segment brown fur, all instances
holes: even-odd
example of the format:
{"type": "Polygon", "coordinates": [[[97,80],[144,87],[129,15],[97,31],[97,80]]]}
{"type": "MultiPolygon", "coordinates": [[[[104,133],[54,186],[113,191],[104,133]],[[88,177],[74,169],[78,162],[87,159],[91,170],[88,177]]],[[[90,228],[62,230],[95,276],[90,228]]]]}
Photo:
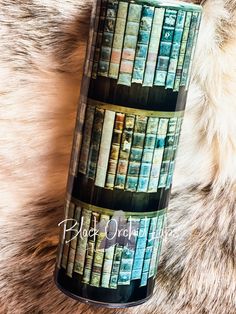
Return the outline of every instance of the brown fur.
{"type": "Polygon", "coordinates": [[[33,313],[135,313],[142,312],[160,314],[232,314],[236,312],[236,256],[235,252],[236,236],[236,156],[236,105],[235,101],[236,71],[235,0],[204,0],[204,14],[195,63],[180,147],[168,220],[167,236],[162,256],[155,296],[146,305],[126,310],[98,309],[81,304],[64,296],[54,285],[52,276],[55,260],[55,252],[58,240],[58,224],[63,218],[63,204],[75,116],[83,63],[91,3],[83,1],[30,0],[0,0],[0,159],[1,194],[0,201],[0,226],[1,230],[0,249],[0,313],[18,314],[33,313]]]}

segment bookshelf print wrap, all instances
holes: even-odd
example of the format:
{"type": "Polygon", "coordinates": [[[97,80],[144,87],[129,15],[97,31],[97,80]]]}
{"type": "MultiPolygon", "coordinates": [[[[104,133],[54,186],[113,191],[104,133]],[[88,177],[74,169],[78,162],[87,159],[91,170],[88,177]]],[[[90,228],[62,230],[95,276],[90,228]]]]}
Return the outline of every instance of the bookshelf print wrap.
{"type": "Polygon", "coordinates": [[[163,236],[164,224],[166,209],[143,213],[119,211],[119,214],[112,210],[91,205],[73,199],[67,203],[68,210],[66,214],[66,228],[61,259],[59,261],[59,267],[64,269],[69,277],[80,274],[82,282],[95,287],[99,287],[115,289],[119,286],[130,285],[131,281],[138,281],[140,287],[147,285],[149,278],[154,277],[157,272],[157,268],[159,260],[159,253],[163,236]]]}
{"type": "Polygon", "coordinates": [[[93,180],[95,185],[103,188],[124,190],[134,192],[157,192],[158,188],[170,188],[172,180],[175,157],[182,121],[183,112],[166,112],[150,111],[134,109],[102,103],[89,99],[87,109],[85,116],[84,132],[78,169],[80,173],[93,180]]]}
{"type": "Polygon", "coordinates": [[[177,92],[181,86],[188,87],[191,66],[196,44],[201,17],[201,7],[193,5],[184,5],[177,2],[175,6],[167,7],[162,1],[137,1],[134,3],[129,1],[109,0],[102,0],[101,3],[100,13],[95,17],[99,19],[98,30],[95,35],[95,47],[93,47],[94,55],[92,77],[95,79],[100,76],[116,79],[118,84],[129,86],[133,83],[137,83],[147,87],[158,86],[162,86],[177,92]]]}

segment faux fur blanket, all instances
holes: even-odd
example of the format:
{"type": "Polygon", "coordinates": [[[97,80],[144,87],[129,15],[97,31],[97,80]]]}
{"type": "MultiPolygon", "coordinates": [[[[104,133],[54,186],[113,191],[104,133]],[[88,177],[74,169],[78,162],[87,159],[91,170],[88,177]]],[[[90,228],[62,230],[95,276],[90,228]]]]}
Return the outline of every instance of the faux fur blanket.
{"type": "Polygon", "coordinates": [[[81,304],[63,295],[54,285],[53,272],[59,231],[57,225],[63,219],[63,204],[77,103],[90,15],[91,2],[83,0],[0,0],[0,231],[0,313],[6,314],[46,313],[137,313],[174,314],[232,314],[236,312],[236,143],[236,0],[204,0],[204,13],[194,65],[193,80],[190,89],[174,181],[173,193],[168,216],[168,236],[165,243],[154,297],[145,305],[125,310],[98,309],[81,304]]]}

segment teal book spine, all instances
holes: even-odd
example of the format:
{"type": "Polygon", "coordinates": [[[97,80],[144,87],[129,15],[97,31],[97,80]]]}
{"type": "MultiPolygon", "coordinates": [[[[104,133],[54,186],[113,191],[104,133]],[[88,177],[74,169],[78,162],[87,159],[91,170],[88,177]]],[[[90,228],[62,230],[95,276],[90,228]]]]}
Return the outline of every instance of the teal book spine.
{"type": "Polygon", "coordinates": [[[108,0],[107,3],[107,7],[106,16],[104,24],[104,30],[102,38],[102,43],[98,68],[98,75],[108,77],[109,72],[109,68],[111,56],[113,39],[115,31],[116,22],[116,18],[118,9],[118,1],[116,0],[108,0]]]}
{"type": "Polygon", "coordinates": [[[129,158],[129,162],[127,176],[126,184],[125,189],[128,191],[135,191],[137,190],[139,175],[142,157],[144,144],[145,136],[147,121],[147,117],[141,116],[136,116],[132,143],[130,156],[129,158]]]}
{"type": "Polygon", "coordinates": [[[148,191],[148,187],[150,176],[152,164],[155,145],[159,119],[154,117],[149,117],[147,125],[145,141],[142,157],[142,160],[140,172],[139,176],[138,187],[137,191],[140,192],[146,192],[148,191]]]}
{"type": "Polygon", "coordinates": [[[118,10],[117,14],[115,30],[112,46],[111,59],[110,58],[109,76],[110,78],[117,79],[119,74],[120,63],[121,59],[124,37],[126,24],[126,20],[128,11],[128,3],[126,2],[119,2],[118,10]]]}
{"type": "Polygon", "coordinates": [[[97,77],[98,68],[100,56],[102,41],[103,34],[107,8],[107,0],[102,0],[101,3],[99,19],[99,21],[97,29],[96,43],[96,47],[94,53],[93,59],[92,76],[93,79],[96,79],[97,77]]]}
{"type": "Polygon", "coordinates": [[[180,84],[181,80],[183,67],[185,55],[187,44],[188,39],[190,30],[190,26],[192,17],[192,12],[187,12],[185,21],[184,30],[181,43],[180,52],[178,60],[177,68],[176,73],[175,81],[174,86],[174,90],[172,91],[179,91],[180,84]]]}
{"type": "Polygon", "coordinates": [[[192,16],[191,24],[187,44],[184,61],[181,79],[180,86],[185,86],[187,82],[188,75],[191,58],[192,52],[194,49],[194,41],[196,30],[198,19],[198,13],[194,12],[192,16]]]}
{"type": "Polygon", "coordinates": [[[175,78],[176,74],[177,67],[179,55],[181,43],[184,29],[184,25],[186,13],[185,11],[179,10],[177,16],[177,18],[175,28],[173,43],[170,58],[170,60],[166,82],[166,88],[170,88],[173,89],[174,87],[175,78]]]}
{"type": "Polygon", "coordinates": [[[152,87],[154,79],[155,73],[156,64],[157,60],[160,41],[162,31],[162,27],[164,19],[165,9],[163,8],[155,8],[155,10],[152,27],[150,40],[148,49],[148,53],[145,72],[143,84],[143,86],[152,87]]]}
{"type": "Polygon", "coordinates": [[[143,83],[143,79],[145,70],[147,56],[150,37],[153,19],[154,11],[154,7],[144,6],[143,5],[141,19],[138,37],[136,52],[134,66],[132,77],[132,83],[143,83]]]}
{"type": "Polygon", "coordinates": [[[124,129],[122,134],[120,150],[119,159],[116,178],[115,183],[115,187],[118,189],[124,189],[126,181],[128,168],[129,159],[132,142],[134,128],[135,122],[135,116],[133,115],[127,115],[129,114],[125,115],[124,124],[124,129]]]}
{"type": "Polygon", "coordinates": [[[158,242],[156,252],[155,264],[154,269],[154,277],[156,277],[159,263],[161,252],[162,245],[164,236],[165,224],[165,220],[166,216],[165,212],[159,216],[158,223],[159,224],[158,231],[159,229],[158,236],[158,242]]]}
{"type": "Polygon", "coordinates": [[[74,267],[76,252],[77,241],[78,237],[77,236],[78,230],[78,226],[80,221],[81,215],[81,208],[80,206],[76,206],[75,212],[74,215],[74,220],[72,223],[73,230],[71,233],[71,239],[70,243],[69,256],[67,266],[67,275],[70,277],[72,277],[74,267]]]}
{"type": "Polygon", "coordinates": [[[84,126],[83,138],[82,143],[81,150],[80,154],[79,165],[78,169],[80,173],[86,174],[87,172],[87,167],[89,155],[89,151],[90,147],[91,139],[93,124],[94,119],[95,107],[91,106],[88,106],[86,110],[84,126]]]}
{"type": "Polygon", "coordinates": [[[169,167],[171,161],[173,157],[173,147],[175,136],[175,131],[177,122],[177,118],[172,118],[170,119],[169,120],[167,134],[165,142],[165,147],[161,166],[160,175],[159,181],[158,188],[162,188],[166,187],[166,183],[168,175],[169,167]]]}
{"type": "Polygon", "coordinates": [[[96,175],[97,163],[99,154],[100,144],[102,133],[103,125],[105,110],[98,108],[95,109],[93,128],[92,130],[91,143],[89,153],[88,163],[87,174],[88,177],[94,180],[96,175]]]}
{"type": "Polygon", "coordinates": [[[161,37],[161,39],[159,51],[157,63],[155,76],[154,85],[161,86],[165,86],[166,82],[166,79],[168,71],[170,57],[172,46],[173,36],[174,38],[175,25],[177,16],[177,12],[176,10],[166,9],[165,14],[163,27],[161,37]]]}
{"type": "Polygon", "coordinates": [[[186,89],[188,89],[190,81],[191,74],[193,61],[195,53],[197,41],[199,31],[201,20],[201,14],[198,14],[196,30],[194,37],[193,47],[190,61],[188,73],[186,85],[186,89]]]}
{"type": "Polygon", "coordinates": [[[115,249],[113,261],[111,274],[110,279],[110,281],[109,288],[113,289],[117,289],[118,281],[119,272],[120,268],[121,261],[123,249],[123,246],[116,244],[115,249]]]}
{"type": "Polygon", "coordinates": [[[147,242],[144,259],[143,267],[142,271],[141,280],[140,286],[146,286],[147,284],[148,279],[149,275],[149,269],[150,269],[152,253],[155,239],[157,224],[157,217],[155,217],[151,219],[150,225],[147,242]]]}
{"type": "Polygon", "coordinates": [[[159,121],[158,130],[156,139],[152,165],[149,183],[148,190],[148,192],[156,192],[158,187],[159,178],[162,160],[164,151],[166,135],[167,131],[168,123],[169,119],[161,118],[159,121]]]}
{"type": "Polygon", "coordinates": [[[135,253],[132,271],[132,275],[131,280],[137,279],[141,279],[143,268],[145,254],[147,241],[149,229],[150,222],[150,218],[145,218],[140,220],[139,231],[137,240],[136,245],[135,253]]]}
{"type": "Polygon", "coordinates": [[[113,188],[115,183],[115,179],[117,170],[117,166],[118,162],[120,149],[121,145],[121,140],[123,128],[124,114],[120,113],[116,113],[114,128],[112,137],[111,148],[109,158],[107,173],[106,182],[106,187],[109,188],[113,188]]]}
{"type": "Polygon", "coordinates": [[[134,63],[135,54],[137,42],[142,9],[142,5],[135,4],[130,2],[129,7],[129,8],[126,27],[123,47],[122,56],[119,72],[118,84],[122,84],[124,85],[131,86],[132,75],[134,63]]]}

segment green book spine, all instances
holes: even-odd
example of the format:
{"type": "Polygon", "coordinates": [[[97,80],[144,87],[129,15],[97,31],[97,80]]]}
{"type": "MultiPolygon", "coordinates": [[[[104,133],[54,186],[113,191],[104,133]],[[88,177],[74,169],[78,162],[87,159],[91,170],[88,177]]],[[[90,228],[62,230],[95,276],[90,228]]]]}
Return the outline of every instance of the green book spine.
{"type": "Polygon", "coordinates": [[[178,91],[179,90],[181,78],[182,74],[183,66],[185,55],[187,44],[188,37],[189,35],[190,27],[192,16],[192,12],[187,12],[185,21],[184,30],[181,43],[180,52],[179,56],[178,61],[175,79],[174,90],[174,91],[178,91]]]}
{"type": "Polygon", "coordinates": [[[118,1],[114,0],[108,0],[107,5],[107,9],[105,21],[104,25],[104,29],[102,43],[98,68],[98,75],[107,77],[109,72],[109,67],[111,56],[113,38],[115,30],[116,21],[116,17],[118,8],[118,1]]]}
{"type": "Polygon", "coordinates": [[[121,62],[119,71],[119,75],[118,84],[122,84],[124,85],[131,86],[131,82],[134,63],[135,53],[137,42],[141,15],[142,7],[141,5],[130,3],[129,8],[126,27],[125,34],[123,49],[121,62]]]}
{"type": "Polygon", "coordinates": [[[142,161],[140,171],[137,191],[140,192],[147,192],[151,170],[154,151],[157,131],[159,119],[154,117],[150,117],[148,120],[144,148],[142,156],[142,161]]]}
{"type": "Polygon", "coordinates": [[[123,247],[121,245],[117,244],[115,248],[114,256],[113,260],[112,269],[111,273],[110,280],[109,288],[115,289],[117,288],[118,278],[120,266],[123,249],[123,247]]]}
{"type": "Polygon", "coordinates": [[[173,89],[174,87],[176,73],[181,43],[182,38],[184,29],[184,24],[185,20],[186,12],[179,10],[177,16],[177,18],[175,28],[173,43],[171,52],[170,61],[168,69],[168,71],[166,83],[166,88],[170,88],[173,89]]]}
{"type": "Polygon", "coordinates": [[[198,14],[196,30],[194,37],[193,47],[191,57],[188,73],[186,85],[186,90],[188,87],[190,82],[192,67],[194,57],[196,48],[197,40],[200,26],[201,18],[201,14],[198,14]]]}
{"type": "Polygon", "coordinates": [[[145,136],[147,121],[147,117],[141,116],[136,116],[132,143],[130,156],[129,161],[127,177],[126,184],[126,190],[131,191],[135,191],[137,190],[139,175],[142,157],[144,144],[145,136]]]}
{"type": "Polygon", "coordinates": [[[164,151],[163,156],[160,173],[158,188],[161,188],[166,187],[166,183],[168,175],[169,166],[172,159],[173,151],[173,147],[175,136],[175,131],[177,122],[177,118],[170,118],[169,121],[166,139],[165,142],[165,147],[164,151]]]}
{"type": "Polygon", "coordinates": [[[127,175],[128,165],[130,153],[132,141],[133,132],[135,121],[135,116],[133,115],[126,115],[124,120],[124,129],[122,135],[121,142],[119,159],[116,177],[115,183],[115,187],[119,189],[124,189],[125,187],[126,177],[127,175]]]}
{"type": "MultiPolygon", "coordinates": [[[[96,236],[95,234],[90,234],[88,237],[88,241],[86,251],[86,255],[84,265],[84,269],[82,281],[84,283],[90,283],[90,278],[92,270],[93,260],[95,249],[96,236]]],[[[98,220],[99,222],[99,214],[95,212],[92,212],[89,230],[87,230],[92,232],[90,233],[93,233],[93,230],[96,231],[98,220]]]]}
{"type": "Polygon", "coordinates": [[[111,148],[109,158],[107,174],[106,181],[106,187],[109,188],[113,188],[114,186],[116,173],[119,154],[121,143],[122,132],[123,128],[124,114],[120,113],[116,113],[114,128],[112,137],[111,148]]]}
{"type": "Polygon", "coordinates": [[[88,237],[83,235],[88,232],[90,226],[92,211],[85,208],[83,208],[82,211],[81,219],[79,229],[80,233],[78,236],[77,246],[76,251],[75,263],[74,268],[74,272],[79,273],[77,274],[83,275],[87,247],[88,237]]]}
{"type": "Polygon", "coordinates": [[[94,259],[91,277],[91,285],[94,286],[99,287],[102,275],[102,268],[103,266],[105,249],[104,248],[106,240],[106,236],[105,227],[109,221],[110,217],[107,215],[102,214],[100,218],[100,228],[96,243],[94,259]]]}
{"type": "Polygon", "coordinates": [[[175,26],[177,15],[177,11],[169,9],[166,9],[165,14],[163,27],[162,32],[160,45],[158,58],[157,63],[155,78],[154,85],[161,86],[165,86],[169,63],[172,45],[172,43],[174,35],[175,26]]]}
{"type": "Polygon", "coordinates": [[[133,72],[132,79],[132,83],[143,83],[143,80],[145,69],[149,43],[151,31],[154,12],[154,7],[147,6],[143,6],[142,10],[142,14],[137,43],[136,53],[133,72]]]}
{"type": "Polygon", "coordinates": [[[96,174],[95,185],[102,187],[106,186],[105,185],[106,179],[106,174],[108,165],[110,150],[112,138],[114,122],[115,120],[115,113],[114,111],[106,110],[105,113],[103,128],[102,132],[101,143],[100,147],[96,174]]]}
{"type": "Polygon", "coordinates": [[[87,173],[87,168],[89,153],[91,138],[92,131],[94,118],[95,108],[91,106],[88,106],[86,110],[84,126],[83,138],[80,155],[79,166],[79,172],[85,174],[87,173]]]}
{"type": "Polygon", "coordinates": [[[70,277],[72,277],[74,266],[75,258],[76,254],[77,238],[78,229],[78,225],[80,221],[81,215],[81,208],[80,206],[76,206],[75,212],[74,219],[76,222],[77,223],[73,222],[73,230],[71,234],[71,239],[69,253],[69,257],[67,265],[67,275],[70,277]]]}
{"type": "Polygon", "coordinates": [[[137,279],[141,279],[142,272],[145,254],[147,241],[149,228],[150,222],[150,218],[145,218],[140,220],[139,231],[137,240],[136,245],[135,253],[132,271],[132,275],[131,280],[137,279]]]}
{"type": "Polygon", "coordinates": [[[92,72],[92,78],[96,79],[97,77],[98,67],[100,56],[102,41],[104,29],[106,15],[107,7],[107,0],[102,0],[101,3],[99,19],[98,27],[97,29],[96,46],[94,54],[92,72]]]}
{"type": "Polygon", "coordinates": [[[74,204],[68,201],[66,205],[66,213],[67,211],[66,220],[67,218],[65,233],[65,237],[64,242],[62,260],[61,265],[66,271],[68,262],[70,243],[71,236],[71,232],[70,230],[72,226],[72,220],[74,216],[75,206],[74,204]]]}
{"type": "Polygon", "coordinates": [[[189,69],[191,58],[192,53],[193,49],[194,41],[196,30],[198,19],[198,13],[194,12],[192,16],[191,24],[187,44],[184,61],[181,79],[180,86],[185,86],[187,82],[187,80],[189,69]]]}
{"type": "Polygon", "coordinates": [[[152,253],[155,239],[155,236],[157,224],[157,217],[155,217],[151,219],[149,231],[148,235],[147,244],[145,252],[144,261],[141,278],[141,281],[140,286],[146,286],[147,284],[148,279],[152,253]]]}
{"type": "Polygon", "coordinates": [[[143,84],[143,86],[147,86],[149,87],[153,86],[156,64],[157,60],[158,52],[160,41],[162,30],[163,21],[164,19],[165,9],[161,8],[155,8],[155,12],[154,15],[152,28],[150,40],[146,65],[145,74],[143,84]]]}
{"type": "Polygon", "coordinates": [[[93,127],[91,139],[91,143],[89,153],[88,165],[87,172],[87,176],[92,179],[95,179],[97,164],[99,154],[100,144],[102,133],[104,117],[105,110],[98,108],[95,109],[95,110],[93,127]]]}
{"type": "Polygon", "coordinates": [[[113,260],[113,258],[115,250],[115,246],[111,246],[105,250],[105,254],[103,267],[103,271],[101,283],[101,286],[105,288],[109,288],[110,279],[111,275],[113,260]]]}
{"type": "Polygon", "coordinates": [[[161,118],[159,121],[158,129],[155,146],[151,171],[150,179],[149,181],[148,192],[156,192],[158,187],[159,178],[161,165],[164,151],[166,135],[167,131],[168,123],[168,119],[161,118]]]}
{"type": "Polygon", "coordinates": [[[109,72],[109,77],[112,78],[117,79],[119,74],[119,70],[121,58],[123,43],[126,24],[127,15],[128,9],[128,3],[126,2],[119,2],[117,17],[116,21],[115,32],[112,46],[112,50],[110,63],[109,72]]]}

